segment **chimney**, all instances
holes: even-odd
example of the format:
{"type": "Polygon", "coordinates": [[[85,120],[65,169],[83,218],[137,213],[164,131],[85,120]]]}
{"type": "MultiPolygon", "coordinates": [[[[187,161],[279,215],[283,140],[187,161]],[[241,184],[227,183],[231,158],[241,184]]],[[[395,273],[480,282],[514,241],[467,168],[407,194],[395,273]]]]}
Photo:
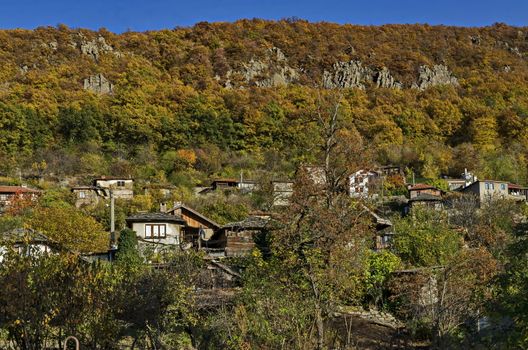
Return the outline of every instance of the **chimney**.
{"type": "Polygon", "coordinates": [[[167,204],[165,202],[161,202],[160,205],[160,212],[163,213],[167,212],[167,204]]]}

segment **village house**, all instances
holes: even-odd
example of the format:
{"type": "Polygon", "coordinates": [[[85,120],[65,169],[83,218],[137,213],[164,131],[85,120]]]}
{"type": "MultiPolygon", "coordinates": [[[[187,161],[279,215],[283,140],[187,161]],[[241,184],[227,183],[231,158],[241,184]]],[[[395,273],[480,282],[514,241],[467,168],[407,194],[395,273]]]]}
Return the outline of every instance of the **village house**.
{"type": "Polygon", "coordinates": [[[15,201],[20,200],[26,201],[27,200],[32,201],[36,201],[40,195],[41,191],[22,186],[0,186],[0,213],[4,212],[7,209],[14,204],[15,201]]]}
{"type": "Polygon", "coordinates": [[[456,179],[446,178],[443,180],[447,183],[449,191],[454,191],[465,187],[467,184],[466,180],[462,179],[456,179]]]}
{"type": "Polygon", "coordinates": [[[253,191],[257,188],[257,183],[252,180],[246,180],[241,177],[240,179],[230,178],[225,178],[215,179],[211,182],[210,186],[198,186],[195,191],[199,194],[206,194],[214,191],[221,190],[237,190],[243,193],[249,193],[253,191]]]}
{"type": "Polygon", "coordinates": [[[424,195],[425,194],[440,197],[445,193],[443,190],[439,189],[434,186],[426,184],[422,184],[421,183],[414,185],[410,186],[408,190],[409,192],[409,198],[412,199],[417,198],[424,195]]]}
{"type": "Polygon", "coordinates": [[[508,184],[508,198],[511,199],[519,201],[528,201],[528,187],[525,187],[517,184],[509,183],[508,184]]]}
{"type": "Polygon", "coordinates": [[[2,262],[6,253],[11,249],[21,254],[28,255],[38,255],[54,253],[61,251],[62,249],[58,244],[50,240],[48,237],[41,233],[31,229],[19,228],[0,233],[0,263],[2,262]]]}
{"type": "Polygon", "coordinates": [[[437,210],[441,210],[444,208],[442,196],[446,193],[443,190],[439,189],[434,186],[426,184],[417,184],[408,188],[409,196],[408,205],[403,212],[408,213],[414,208],[419,207],[426,207],[437,210]]]}
{"type": "Polygon", "coordinates": [[[183,241],[191,246],[191,247],[200,249],[213,235],[221,226],[213,220],[178,201],[173,208],[166,212],[166,214],[175,216],[182,219],[185,224],[182,234],[183,241]]]}
{"type": "Polygon", "coordinates": [[[467,171],[467,169],[464,169],[464,173],[462,173],[460,178],[455,179],[449,178],[444,178],[448,185],[449,190],[452,191],[458,190],[468,186],[474,182],[478,180],[477,179],[472,173],[467,171]]]}
{"type": "Polygon", "coordinates": [[[144,242],[153,243],[164,245],[179,245],[183,239],[183,229],[185,225],[185,221],[178,215],[163,213],[139,213],[128,217],[126,219],[127,226],[134,231],[139,239],[144,242]]]}
{"type": "Polygon", "coordinates": [[[379,183],[379,179],[380,175],[378,172],[369,170],[362,169],[355,172],[349,176],[349,193],[351,197],[360,198],[366,198],[370,196],[375,183],[379,183]]]}
{"type": "Polygon", "coordinates": [[[110,195],[110,190],[114,198],[119,199],[125,199],[129,200],[133,198],[134,192],[133,193],[134,180],[130,178],[122,177],[112,177],[103,176],[93,179],[92,186],[106,190],[102,193],[110,195]]]}
{"type": "Polygon", "coordinates": [[[270,217],[255,216],[251,216],[239,222],[233,222],[225,225],[212,237],[211,246],[223,250],[226,257],[245,256],[249,254],[255,246],[255,238],[262,233],[267,227],[270,221],[270,217]]]}
{"type": "Polygon", "coordinates": [[[287,180],[272,180],[271,182],[272,186],[273,206],[285,206],[289,205],[290,199],[293,194],[293,188],[294,182],[287,180]]]}
{"type": "Polygon", "coordinates": [[[394,235],[393,225],[391,221],[388,219],[383,218],[372,210],[367,207],[363,205],[363,208],[367,211],[370,216],[372,222],[376,231],[376,235],[374,245],[374,250],[377,251],[385,250],[390,248],[392,244],[394,235]]]}
{"type": "Polygon", "coordinates": [[[508,198],[508,182],[504,181],[490,180],[478,180],[460,190],[462,192],[467,194],[471,194],[477,197],[480,203],[490,202],[493,199],[504,199],[508,198]]]}
{"type": "Polygon", "coordinates": [[[105,189],[100,188],[93,186],[75,186],[70,189],[75,198],[75,207],[79,208],[84,206],[97,205],[102,198],[106,198],[110,194],[106,193],[105,189]]]}

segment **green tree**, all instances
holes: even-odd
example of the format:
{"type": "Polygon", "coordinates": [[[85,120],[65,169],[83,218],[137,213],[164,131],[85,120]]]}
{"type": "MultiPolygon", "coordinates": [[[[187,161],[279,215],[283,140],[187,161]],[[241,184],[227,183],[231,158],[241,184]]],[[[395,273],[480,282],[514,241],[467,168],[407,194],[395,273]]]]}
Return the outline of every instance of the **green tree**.
{"type": "Polygon", "coordinates": [[[448,226],[446,215],[433,209],[414,207],[410,216],[395,221],[395,230],[396,234],[394,244],[394,248],[397,255],[400,256],[403,262],[412,266],[433,266],[442,265],[448,262],[460,249],[462,245],[462,237],[448,226]]]}

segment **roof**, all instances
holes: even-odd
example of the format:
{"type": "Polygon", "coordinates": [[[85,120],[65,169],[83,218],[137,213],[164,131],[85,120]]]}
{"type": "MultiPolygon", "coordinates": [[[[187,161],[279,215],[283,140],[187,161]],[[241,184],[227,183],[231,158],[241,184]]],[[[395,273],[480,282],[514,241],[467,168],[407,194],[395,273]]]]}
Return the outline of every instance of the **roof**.
{"type": "Polygon", "coordinates": [[[130,177],[122,176],[99,176],[101,177],[97,177],[93,178],[93,181],[104,180],[128,180],[133,181],[134,179],[130,177]]]}
{"type": "Polygon", "coordinates": [[[0,186],[0,193],[40,193],[41,191],[25,187],[21,186],[0,186]]]}
{"type": "Polygon", "coordinates": [[[32,229],[20,228],[17,228],[1,233],[0,234],[0,239],[7,240],[15,242],[23,242],[27,240],[31,243],[52,243],[48,237],[41,233],[37,231],[32,229]]]}
{"type": "Polygon", "coordinates": [[[386,227],[392,226],[392,222],[388,219],[383,218],[377,214],[372,210],[363,204],[360,205],[369,213],[369,214],[374,220],[375,225],[376,223],[377,229],[382,229],[386,227]]]}
{"type": "MultiPolygon", "coordinates": [[[[219,224],[207,217],[195,210],[181,203],[177,204],[176,205],[166,213],[172,213],[175,211],[179,209],[184,209],[190,212],[199,217],[205,221],[209,222],[212,226],[219,228],[220,226],[219,224]]],[[[171,215],[173,214],[168,214],[171,215]]]]}
{"type": "Polygon", "coordinates": [[[467,181],[464,179],[458,179],[446,178],[442,180],[445,180],[443,181],[450,182],[457,182],[464,183],[467,181]]]}
{"type": "Polygon", "coordinates": [[[128,222],[154,222],[175,223],[186,223],[179,215],[175,215],[164,213],[140,213],[127,217],[126,220],[128,222]]]}
{"type": "Polygon", "coordinates": [[[508,185],[508,189],[517,189],[519,190],[526,189],[528,188],[517,184],[509,183],[508,185]]]}
{"type": "Polygon", "coordinates": [[[96,190],[100,189],[100,187],[94,186],[74,186],[70,188],[72,191],[77,190],[96,190]]]}
{"type": "Polygon", "coordinates": [[[265,218],[258,216],[251,216],[241,221],[229,223],[223,226],[222,228],[239,229],[261,229],[265,228],[268,224],[270,220],[269,218],[265,218]]]}
{"type": "Polygon", "coordinates": [[[219,179],[214,179],[213,178],[212,183],[221,182],[233,182],[235,183],[240,182],[236,179],[232,178],[217,178],[219,179]]]}
{"type": "Polygon", "coordinates": [[[442,201],[442,199],[441,197],[425,193],[421,193],[416,196],[416,197],[409,199],[409,202],[432,201],[442,201]]]}
{"type": "Polygon", "coordinates": [[[409,188],[409,191],[420,190],[430,189],[434,189],[439,190],[439,189],[431,185],[427,184],[419,183],[409,188]]]}

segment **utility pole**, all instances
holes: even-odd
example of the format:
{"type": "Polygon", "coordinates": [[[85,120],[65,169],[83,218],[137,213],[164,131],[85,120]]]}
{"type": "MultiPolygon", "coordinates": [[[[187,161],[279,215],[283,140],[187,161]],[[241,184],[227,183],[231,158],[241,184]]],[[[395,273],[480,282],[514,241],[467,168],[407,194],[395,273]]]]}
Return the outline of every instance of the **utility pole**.
{"type": "Polygon", "coordinates": [[[113,191],[112,189],[109,190],[110,198],[110,245],[112,248],[115,244],[115,200],[114,196],[113,191]]]}

